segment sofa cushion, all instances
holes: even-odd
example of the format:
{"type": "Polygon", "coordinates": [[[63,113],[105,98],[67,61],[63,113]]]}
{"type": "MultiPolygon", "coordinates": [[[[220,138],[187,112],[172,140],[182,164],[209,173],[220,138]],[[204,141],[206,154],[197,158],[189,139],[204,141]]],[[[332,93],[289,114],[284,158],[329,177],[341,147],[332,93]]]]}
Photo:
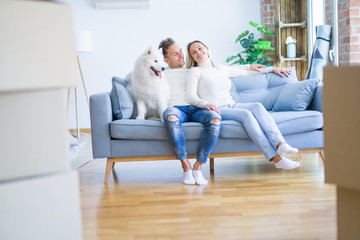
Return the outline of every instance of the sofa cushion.
{"type": "Polygon", "coordinates": [[[231,95],[236,102],[246,103],[251,102],[258,102],[262,103],[267,110],[271,110],[273,107],[282,89],[287,82],[296,82],[297,80],[295,67],[290,67],[291,73],[289,77],[282,77],[272,72],[264,74],[260,74],[244,76],[235,77],[231,78],[232,82],[232,86],[230,92],[231,95]]]}
{"type": "Polygon", "coordinates": [[[118,139],[146,139],[159,140],[163,140],[167,138],[166,131],[163,123],[159,121],[152,120],[146,119],[148,120],[125,119],[114,121],[111,124],[111,137],[118,139]]]}
{"type": "MultiPolygon", "coordinates": [[[[168,140],[167,130],[163,122],[152,120],[147,120],[125,119],[121,120],[113,121],[110,126],[111,130],[111,137],[117,139],[130,139],[135,140],[135,139],[158,140],[168,140]]],[[[187,140],[199,140],[203,130],[202,124],[194,122],[188,122],[183,124],[183,128],[185,136],[187,140]]]]}
{"type": "Polygon", "coordinates": [[[319,79],[309,79],[305,80],[296,82],[290,82],[285,85],[282,89],[277,100],[274,105],[273,111],[302,111],[306,109],[310,103],[314,94],[314,91],[319,83],[319,79]]]}
{"type": "Polygon", "coordinates": [[[313,111],[308,110],[306,111],[299,111],[277,112],[270,112],[270,113],[277,125],[279,129],[283,135],[292,134],[310,131],[317,130],[322,128],[324,123],[323,116],[323,112],[313,111]]]}
{"type": "MultiPolygon", "coordinates": [[[[284,135],[297,133],[310,131],[322,128],[323,126],[323,116],[321,112],[315,111],[294,111],[290,112],[269,112],[275,121],[281,133],[284,135]]],[[[248,135],[242,124],[236,121],[231,120],[227,120],[222,122],[222,126],[220,136],[222,138],[248,138],[248,135]]]]}
{"type": "Polygon", "coordinates": [[[114,86],[114,84],[118,84],[122,85],[126,87],[128,83],[124,78],[116,77],[118,76],[113,76],[112,79],[112,86],[114,86]]]}
{"type": "Polygon", "coordinates": [[[112,89],[110,93],[111,102],[113,111],[114,118],[117,119],[129,119],[132,115],[134,109],[134,105],[133,100],[131,96],[126,87],[127,83],[125,80],[117,77],[113,77],[112,80],[112,89]]]}
{"type": "MultiPolygon", "coordinates": [[[[123,120],[117,120],[111,123],[111,137],[116,139],[147,140],[161,140],[168,141],[167,131],[163,123],[159,121],[149,120],[121,119],[123,120]]],[[[291,112],[270,112],[281,132],[284,135],[309,131],[319,129],[323,127],[323,117],[321,112],[313,111],[295,111],[291,112]]],[[[233,120],[222,121],[220,137],[223,138],[249,138],[248,134],[241,123],[233,120]]],[[[187,140],[199,140],[202,134],[203,127],[200,123],[192,122],[183,123],[183,129],[187,140]]]]}

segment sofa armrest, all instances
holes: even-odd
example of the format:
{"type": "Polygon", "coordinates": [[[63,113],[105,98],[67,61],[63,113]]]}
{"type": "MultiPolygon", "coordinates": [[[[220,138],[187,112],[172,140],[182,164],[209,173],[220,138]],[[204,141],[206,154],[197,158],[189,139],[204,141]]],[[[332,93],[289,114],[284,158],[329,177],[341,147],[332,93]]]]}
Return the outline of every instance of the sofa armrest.
{"type": "Polygon", "coordinates": [[[323,86],[322,81],[317,87],[315,90],[313,98],[308,108],[308,110],[314,110],[322,112],[323,110],[322,96],[323,86]]]}
{"type": "Polygon", "coordinates": [[[112,107],[109,93],[98,93],[90,96],[90,112],[91,132],[92,142],[93,158],[106,158],[111,157],[111,149],[110,142],[111,138],[110,129],[110,124],[113,120],[112,107]]]}

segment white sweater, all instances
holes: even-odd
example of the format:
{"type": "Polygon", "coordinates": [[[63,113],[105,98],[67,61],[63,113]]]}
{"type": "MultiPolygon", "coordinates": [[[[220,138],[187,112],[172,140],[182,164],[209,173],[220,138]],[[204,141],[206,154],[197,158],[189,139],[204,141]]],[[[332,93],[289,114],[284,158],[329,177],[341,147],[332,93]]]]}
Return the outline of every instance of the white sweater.
{"type": "MultiPolygon", "coordinates": [[[[260,72],[250,70],[250,65],[229,66],[221,65],[217,65],[213,66],[211,59],[208,59],[201,63],[200,63],[198,67],[193,67],[188,71],[187,78],[187,83],[186,100],[192,105],[202,108],[204,108],[206,104],[214,104],[218,106],[235,103],[230,94],[231,84],[229,77],[242,76],[246,75],[261,74],[260,72]]],[[[264,73],[272,71],[272,66],[267,68],[262,68],[262,73],[264,73]]]]}
{"type": "Polygon", "coordinates": [[[170,87],[171,95],[170,93],[170,98],[168,106],[172,107],[176,105],[181,106],[189,105],[189,104],[186,100],[185,93],[186,95],[186,85],[187,85],[186,81],[187,69],[179,68],[181,69],[171,69],[169,68],[165,70],[166,78],[170,87]]]}

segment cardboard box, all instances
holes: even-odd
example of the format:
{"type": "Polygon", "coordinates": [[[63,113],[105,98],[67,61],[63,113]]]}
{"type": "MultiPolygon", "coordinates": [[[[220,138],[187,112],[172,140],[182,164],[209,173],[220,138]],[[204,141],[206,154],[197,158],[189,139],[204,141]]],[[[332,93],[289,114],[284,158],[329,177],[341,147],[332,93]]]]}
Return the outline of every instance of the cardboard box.
{"type": "Polygon", "coordinates": [[[360,67],[325,67],[324,72],[323,103],[324,122],[325,168],[325,181],[329,183],[333,183],[337,185],[337,231],[339,240],[355,240],[360,239],[360,223],[359,225],[360,212],[360,148],[360,67]]]}
{"type": "Polygon", "coordinates": [[[337,184],[338,187],[360,191],[360,67],[325,67],[324,72],[323,103],[324,122],[325,168],[325,182],[337,184]]]}
{"type": "Polygon", "coordinates": [[[338,239],[343,240],[356,240],[360,239],[360,221],[359,223],[360,215],[360,209],[359,205],[360,201],[360,191],[349,190],[349,189],[338,187],[337,190],[337,215],[338,235],[338,239]]]}
{"type": "Polygon", "coordinates": [[[75,86],[77,82],[76,67],[76,61],[74,50],[74,37],[72,23],[71,8],[67,5],[49,1],[7,0],[2,0],[0,3],[0,76],[0,92],[7,91],[38,89],[75,86]]]}
{"type": "Polygon", "coordinates": [[[0,194],[1,198],[0,211],[0,239],[8,240],[31,239],[42,239],[61,240],[74,239],[78,240],[82,239],[82,230],[78,173],[74,172],[69,172],[50,175],[39,178],[26,179],[0,184],[0,194]]]}
{"type": "Polygon", "coordinates": [[[66,89],[52,89],[54,90],[5,93],[0,93],[0,110],[1,114],[0,121],[0,182],[5,181],[14,180],[19,178],[32,177],[39,175],[49,174],[69,170],[70,166],[68,137],[66,133],[67,126],[66,121],[66,89]]]}

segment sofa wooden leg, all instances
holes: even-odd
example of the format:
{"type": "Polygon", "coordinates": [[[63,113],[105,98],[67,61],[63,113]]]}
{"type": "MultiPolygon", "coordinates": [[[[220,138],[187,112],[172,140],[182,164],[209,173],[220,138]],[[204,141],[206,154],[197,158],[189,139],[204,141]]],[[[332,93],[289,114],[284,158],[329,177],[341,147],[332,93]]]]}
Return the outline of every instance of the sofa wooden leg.
{"type": "Polygon", "coordinates": [[[111,171],[112,168],[114,163],[112,158],[108,158],[107,161],[105,176],[105,184],[109,183],[108,182],[111,171]]]}
{"type": "Polygon", "coordinates": [[[325,163],[325,153],[324,149],[320,149],[320,152],[319,153],[321,158],[324,163],[325,163]]]}
{"type": "Polygon", "coordinates": [[[210,171],[214,171],[214,158],[210,158],[210,171]]]}
{"type": "Polygon", "coordinates": [[[113,169],[115,165],[115,162],[113,162],[112,167],[113,169]]]}

